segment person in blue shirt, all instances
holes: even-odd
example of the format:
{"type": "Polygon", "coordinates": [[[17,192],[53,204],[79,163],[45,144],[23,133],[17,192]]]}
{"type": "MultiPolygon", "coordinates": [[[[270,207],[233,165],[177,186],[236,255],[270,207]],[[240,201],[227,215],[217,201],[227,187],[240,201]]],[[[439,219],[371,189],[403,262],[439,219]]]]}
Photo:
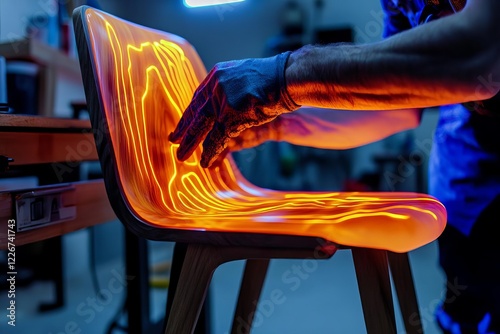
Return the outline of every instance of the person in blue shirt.
{"type": "Polygon", "coordinates": [[[500,0],[381,0],[386,16],[385,38],[381,42],[359,45],[348,44],[320,46],[310,45],[269,58],[237,60],[216,64],[198,88],[177,127],[168,139],[180,145],[176,155],[182,162],[203,142],[202,167],[209,167],[228,151],[251,147],[268,140],[281,140],[300,145],[336,149],[359,146],[418,125],[422,108],[441,106],[430,162],[430,192],[446,206],[448,213],[448,225],[439,240],[439,261],[447,277],[446,294],[436,312],[436,320],[445,333],[500,333],[500,244],[497,240],[495,227],[500,215],[500,0]]]}
{"type": "MultiPolygon", "coordinates": [[[[496,241],[496,225],[500,217],[500,139],[498,135],[500,128],[500,100],[498,96],[487,101],[475,101],[464,104],[452,104],[441,107],[439,120],[435,134],[429,169],[430,181],[429,187],[430,193],[436,197],[446,206],[448,213],[448,226],[439,239],[439,260],[447,278],[447,286],[446,295],[436,313],[437,321],[445,333],[500,333],[500,243],[496,241]]],[[[386,15],[385,37],[389,37],[404,31],[453,13],[463,8],[453,8],[453,2],[449,4],[427,4],[423,1],[400,1],[384,0],[382,4],[386,15]]],[[[477,89],[493,89],[493,87],[481,87],[477,89]]],[[[498,87],[499,83],[489,82],[498,87]]],[[[463,7],[460,3],[454,7],[463,7]]]]}

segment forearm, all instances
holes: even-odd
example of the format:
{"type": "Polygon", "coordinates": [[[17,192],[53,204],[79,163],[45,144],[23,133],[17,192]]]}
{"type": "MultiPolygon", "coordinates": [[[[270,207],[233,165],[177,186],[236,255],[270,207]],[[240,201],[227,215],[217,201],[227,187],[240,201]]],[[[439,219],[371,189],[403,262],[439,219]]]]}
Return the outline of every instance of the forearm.
{"type": "Polygon", "coordinates": [[[360,111],[334,110],[304,107],[292,113],[280,115],[281,121],[280,136],[279,140],[288,142],[296,145],[327,149],[347,149],[357,147],[377,141],[396,133],[417,127],[420,121],[420,110],[412,109],[393,111],[360,111]]]}
{"type": "MultiPolygon", "coordinates": [[[[335,45],[319,47],[305,47],[293,53],[290,57],[286,71],[286,77],[289,94],[297,104],[339,109],[378,110],[418,108],[490,98],[494,94],[486,89],[478,90],[479,78],[497,74],[499,69],[499,47],[487,39],[495,39],[492,35],[499,36],[497,27],[484,26],[476,8],[467,8],[464,11],[399,34],[381,42],[364,45],[335,45]]],[[[479,6],[483,2],[476,0],[474,6],[479,6]]]]}

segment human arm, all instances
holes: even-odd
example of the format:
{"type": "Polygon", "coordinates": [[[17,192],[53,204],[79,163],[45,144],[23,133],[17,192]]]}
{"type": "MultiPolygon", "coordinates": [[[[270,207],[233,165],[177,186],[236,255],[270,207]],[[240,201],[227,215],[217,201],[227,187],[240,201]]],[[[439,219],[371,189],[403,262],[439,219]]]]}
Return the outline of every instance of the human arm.
{"type": "Polygon", "coordinates": [[[256,146],[267,141],[282,141],[301,146],[306,146],[325,149],[335,149],[339,150],[353,148],[377,141],[399,132],[417,127],[420,121],[421,111],[416,109],[410,109],[394,111],[363,111],[333,110],[309,107],[303,107],[292,113],[282,114],[271,122],[244,130],[238,137],[231,138],[228,144],[229,151],[235,151],[256,146]]]}
{"type": "Polygon", "coordinates": [[[481,89],[481,78],[500,76],[500,2],[496,0],[470,0],[463,11],[398,34],[377,43],[360,45],[307,46],[293,53],[288,62],[286,72],[287,87],[290,95],[297,104],[340,109],[372,110],[377,109],[383,110],[415,107],[419,108],[447,104],[486,99],[492,97],[499,90],[481,89]]]}
{"type": "MultiPolygon", "coordinates": [[[[286,63],[285,70],[286,94],[297,104],[333,109],[366,110],[387,110],[417,108],[491,98],[498,92],[498,88],[493,86],[486,90],[483,83],[500,76],[500,23],[500,0],[470,0],[465,9],[458,13],[401,33],[378,43],[359,45],[333,45],[321,47],[308,46],[293,53],[286,63]]],[[[237,82],[248,77],[245,67],[248,62],[242,62],[243,66],[228,66],[224,64],[223,72],[214,67],[207,80],[198,89],[191,103],[170,139],[181,144],[177,154],[179,160],[185,160],[203,140],[202,167],[208,167],[231,141],[244,130],[252,126],[265,124],[281,113],[292,111],[295,107],[282,110],[273,109],[273,114],[257,113],[264,116],[259,124],[238,115],[245,115],[249,110],[237,110],[228,103],[227,96],[232,97],[219,83],[218,76],[229,78],[237,82]]],[[[247,82],[250,89],[241,86],[241,91],[258,91],[268,95],[259,78],[247,82]]],[[[252,67],[259,68],[260,60],[249,60],[252,67]]],[[[266,73],[272,73],[276,71],[263,71],[262,76],[267,78],[266,73]]],[[[275,96],[276,89],[269,89],[271,96],[275,96]]],[[[243,105],[249,97],[243,93],[243,105]]],[[[277,73],[281,73],[281,68],[277,67],[277,73]]],[[[266,67],[269,61],[263,60],[266,67]]]]}

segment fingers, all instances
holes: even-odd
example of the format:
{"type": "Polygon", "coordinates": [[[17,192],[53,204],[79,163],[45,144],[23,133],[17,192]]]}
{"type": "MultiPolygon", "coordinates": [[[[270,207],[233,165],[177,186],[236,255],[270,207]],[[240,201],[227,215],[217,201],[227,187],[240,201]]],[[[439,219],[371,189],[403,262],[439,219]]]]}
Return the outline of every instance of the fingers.
{"type": "Polygon", "coordinates": [[[189,127],[185,132],[180,143],[179,149],[177,151],[177,158],[181,161],[185,160],[191,156],[198,146],[205,138],[212,128],[214,124],[214,117],[202,116],[194,119],[189,126],[189,127]]]}
{"type": "Polygon", "coordinates": [[[191,125],[192,121],[197,118],[197,113],[200,108],[200,104],[197,97],[200,94],[195,94],[193,99],[183,114],[174,131],[169,134],[169,141],[176,144],[180,143],[182,139],[191,125]]]}
{"type": "MultiPolygon", "coordinates": [[[[199,86],[194,93],[192,100],[186,109],[181,118],[174,131],[169,134],[169,141],[177,144],[181,142],[186,134],[187,130],[191,127],[194,120],[200,117],[200,112],[207,102],[213,89],[214,81],[214,71],[212,70],[206,77],[199,86]]],[[[213,112],[206,114],[210,115],[214,113],[213,112]]]]}
{"type": "Polygon", "coordinates": [[[230,138],[227,134],[224,125],[220,123],[216,123],[213,128],[208,134],[203,144],[203,150],[201,162],[201,166],[204,168],[210,167],[213,163],[224,150],[225,149],[230,138]]]}
{"type": "Polygon", "coordinates": [[[188,111],[186,111],[182,117],[177,125],[175,130],[169,134],[168,140],[173,143],[178,144],[184,135],[188,128],[187,124],[190,124],[190,118],[192,117],[187,117],[186,112],[188,111]]]}

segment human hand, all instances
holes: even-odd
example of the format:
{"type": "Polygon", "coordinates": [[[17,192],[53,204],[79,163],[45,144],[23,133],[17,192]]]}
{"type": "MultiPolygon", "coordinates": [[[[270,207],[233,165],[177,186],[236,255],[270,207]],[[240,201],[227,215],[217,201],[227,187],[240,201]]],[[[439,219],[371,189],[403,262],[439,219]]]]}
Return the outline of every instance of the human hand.
{"type": "Polygon", "coordinates": [[[218,155],[226,148],[231,138],[235,138],[245,129],[270,122],[279,115],[299,108],[288,95],[285,82],[285,68],[290,52],[286,52],[273,57],[260,59],[250,59],[220,63],[213,68],[195,92],[192,101],[185,111],[175,130],[169,136],[169,140],[174,143],[181,143],[177,152],[177,158],[181,161],[186,160],[194,151],[203,140],[203,152],[201,162],[201,167],[208,167],[216,160],[218,155]]]}

